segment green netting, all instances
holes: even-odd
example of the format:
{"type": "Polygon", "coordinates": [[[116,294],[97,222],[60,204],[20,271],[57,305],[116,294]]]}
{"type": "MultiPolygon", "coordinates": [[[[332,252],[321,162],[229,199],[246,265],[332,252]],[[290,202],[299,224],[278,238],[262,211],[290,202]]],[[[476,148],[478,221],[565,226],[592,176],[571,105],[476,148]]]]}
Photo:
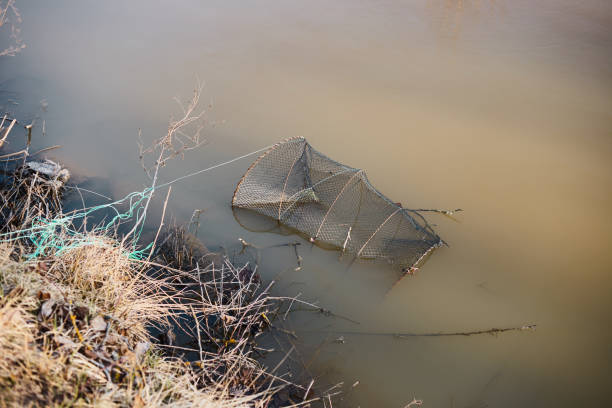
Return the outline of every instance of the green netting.
{"type": "Polygon", "coordinates": [[[145,216],[144,212],[144,202],[151,197],[155,189],[150,187],[140,192],[132,192],[120,200],[87,208],[82,211],[49,219],[36,217],[28,228],[18,230],[0,234],[0,242],[14,242],[20,240],[26,240],[32,244],[34,249],[27,257],[31,259],[41,256],[58,255],[65,251],[83,246],[109,243],[98,237],[113,231],[118,225],[131,219],[136,215],[136,219],[142,218],[141,224],[137,227],[131,240],[132,250],[126,255],[133,259],[140,259],[151,247],[152,243],[142,249],[135,249],[143,229],[145,216]],[[94,213],[110,209],[115,215],[107,222],[93,228],[87,233],[77,230],[75,226],[77,221],[85,219],[94,213]],[[122,212],[117,208],[122,205],[127,205],[126,211],[122,212]]]}
{"type": "Polygon", "coordinates": [[[90,207],[83,210],[51,219],[41,218],[34,218],[30,227],[0,234],[0,243],[14,242],[20,240],[26,240],[34,246],[34,251],[28,256],[30,259],[47,255],[58,255],[65,251],[83,246],[101,244],[109,244],[100,237],[109,235],[121,224],[127,222],[135,217],[137,224],[135,229],[128,234],[132,249],[126,255],[132,259],[141,259],[147,255],[154,243],[150,243],[141,249],[137,249],[137,245],[140,239],[146,218],[146,204],[151,198],[155,191],[185,179],[223,166],[269,149],[271,145],[263,148],[195,172],[182,176],[171,181],[149,187],[140,192],[133,192],[121,199],[113,202],[90,207]],[[87,231],[79,231],[76,226],[78,220],[83,220],[95,213],[110,209],[114,214],[110,221],[104,223],[87,231]],[[121,206],[127,206],[125,211],[119,211],[121,206]]]}

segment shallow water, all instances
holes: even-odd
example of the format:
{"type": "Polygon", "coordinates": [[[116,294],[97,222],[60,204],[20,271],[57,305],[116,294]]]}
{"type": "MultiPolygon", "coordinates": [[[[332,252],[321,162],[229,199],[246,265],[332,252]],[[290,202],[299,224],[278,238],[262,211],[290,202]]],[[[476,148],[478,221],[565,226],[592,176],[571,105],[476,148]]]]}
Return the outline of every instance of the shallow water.
{"type": "MultiPolygon", "coordinates": [[[[298,353],[321,382],[346,381],[345,406],[403,406],[415,396],[431,407],[604,406],[609,397],[612,357],[611,295],[612,160],[612,6],[605,0],[574,2],[567,0],[414,0],[386,1],[182,2],[179,6],[160,1],[23,3],[22,34],[27,47],[18,57],[0,59],[2,105],[22,118],[39,114],[35,144],[42,147],[58,143],[64,147],[49,154],[82,174],[107,179],[105,192],[117,198],[143,187],[147,181],[137,161],[137,129],[149,140],[164,134],[170,114],[177,112],[172,96],[189,97],[197,76],[206,82],[204,100],[211,103],[208,145],[163,169],[167,180],[255,150],[294,135],[304,135],[315,148],[348,165],[364,169],[375,187],[409,208],[463,208],[456,221],[432,216],[438,232],[451,246],[436,251],[416,276],[404,279],[388,292],[396,276],[387,269],[338,262],[338,254],[302,244],[303,269],[283,273],[276,292],[317,301],[323,306],[360,322],[358,326],[341,319],[301,313],[286,324],[301,331],[298,353]],[[402,339],[344,334],[345,344],[332,342],[338,335],[321,331],[412,332],[457,331],[537,323],[537,330],[496,336],[402,339]],[[45,113],[38,105],[43,98],[48,106],[45,113]],[[43,118],[47,134],[39,135],[43,118]]],[[[298,237],[246,231],[234,219],[229,203],[236,183],[252,161],[247,159],[174,185],[170,207],[178,221],[187,221],[195,208],[204,209],[199,234],[212,247],[234,247],[239,237],[262,246],[291,241],[298,237]]],[[[269,280],[296,262],[291,251],[280,248],[264,251],[261,271],[269,280]]]]}

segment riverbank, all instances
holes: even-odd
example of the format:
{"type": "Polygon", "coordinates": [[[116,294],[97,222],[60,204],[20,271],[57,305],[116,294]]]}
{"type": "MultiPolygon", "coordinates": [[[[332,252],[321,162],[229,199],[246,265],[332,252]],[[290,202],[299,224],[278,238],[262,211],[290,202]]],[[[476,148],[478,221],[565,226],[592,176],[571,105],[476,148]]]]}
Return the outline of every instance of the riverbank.
{"type": "Polygon", "coordinates": [[[87,229],[87,212],[63,214],[62,200],[70,189],[68,170],[53,162],[32,156],[26,152],[8,157],[19,159],[4,164],[0,188],[0,354],[4,357],[0,363],[0,406],[148,406],[252,407],[307,406],[319,398],[311,398],[312,381],[307,387],[292,383],[274,370],[265,366],[255,357],[265,355],[266,351],[258,346],[257,337],[273,327],[274,319],[288,299],[271,296],[255,269],[233,265],[227,258],[210,252],[181,227],[159,228],[152,243],[139,244],[134,237],[140,236],[136,227],[126,235],[119,235],[115,224],[87,229]],[[190,341],[178,343],[176,333],[179,329],[190,341]]]}

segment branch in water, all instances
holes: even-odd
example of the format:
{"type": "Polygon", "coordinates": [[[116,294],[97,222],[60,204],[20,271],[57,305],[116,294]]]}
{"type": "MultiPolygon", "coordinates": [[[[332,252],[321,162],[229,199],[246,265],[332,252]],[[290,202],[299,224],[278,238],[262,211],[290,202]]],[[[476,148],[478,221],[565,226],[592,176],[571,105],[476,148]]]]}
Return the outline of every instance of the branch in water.
{"type": "Polygon", "coordinates": [[[463,210],[459,208],[459,209],[450,210],[432,209],[411,209],[411,211],[420,212],[434,212],[442,214],[449,216],[452,216],[454,213],[463,211],[463,210]]]}
{"type": "Polygon", "coordinates": [[[535,330],[536,325],[534,324],[516,327],[498,328],[494,328],[483,330],[456,332],[443,332],[421,333],[398,333],[376,332],[350,331],[310,331],[313,332],[330,333],[348,335],[373,336],[379,336],[400,338],[417,337],[439,337],[462,336],[468,336],[486,334],[491,334],[493,335],[505,332],[514,331],[518,331],[535,330]]]}

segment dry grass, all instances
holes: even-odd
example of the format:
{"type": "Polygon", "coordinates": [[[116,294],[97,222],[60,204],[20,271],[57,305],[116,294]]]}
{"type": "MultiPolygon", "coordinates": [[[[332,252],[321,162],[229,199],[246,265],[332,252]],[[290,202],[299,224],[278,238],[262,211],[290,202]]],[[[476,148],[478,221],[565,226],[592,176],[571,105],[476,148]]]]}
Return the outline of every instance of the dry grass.
{"type": "MultiPolygon", "coordinates": [[[[120,238],[109,228],[95,234],[65,223],[71,218],[62,216],[61,202],[68,174],[60,168],[48,173],[35,162],[27,161],[29,148],[3,156],[6,162],[0,178],[0,357],[0,406],[34,406],[235,407],[272,408],[282,406],[305,406],[324,397],[327,401],[337,391],[333,388],[319,398],[310,396],[313,381],[307,388],[290,383],[286,374],[276,372],[287,357],[271,370],[257,360],[268,351],[257,346],[258,337],[274,326],[274,316],[279,315],[284,304],[299,300],[272,297],[268,291],[272,283],[264,288],[255,268],[233,266],[225,257],[210,252],[194,237],[177,228],[168,230],[152,247],[157,249],[155,258],[143,260],[134,259],[134,240],[143,224],[152,195],[146,197],[128,233],[120,238]],[[33,243],[40,220],[53,226],[55,220],[62,220],[57,228],[45,229],[46,241],[33,243]],[[178,345],[173,330],[180,331],[187,343],[178,345]],[[152,338],[153,331],[162,332],[161,338],[152,338]]],[[[197,87],[191,102],[183,110],[181,119],[171,122],[166,136],[157,140],[148,148],[141,147],[141,160],[155,190],[159,169],[169,161],[200,145],[203,113],[196,113],[201,87],[197,87]],[[148,168],[143,161],[148,154],[157,158],[148,168]]]]}
{"type": "Polygon", "coordinates": [[[92,236],[86,241],[93,244],[73,248],[58,255],[28,261],[20,257],[28,250],[0,244],[0,355],[4,357],[0,362],[0,406],[151,406],[250,407],[305,406],[319,398],[309,398],[309,388],[291,384],[285,375],[276,373],[281,364],[271,370],[263,366],[255,359],[266,351],[258,347],[257,337],[273,326],[273,320],[287,299],[272,297],[262,287],[258,273],[246,267],[236,268],[225,259],[220,266],[212,262],[206,267],[187,272],[152,262],[132,260],[116,240],[103,236],[92,236]],[[172,340],[156,345],[149,332],[154,325],[167,334],[174,320],[178,319],[194,346],[178,346],[172,340]],[[277,395],[282,388],[286,389],[282,400],[277,395]]]}
{"type": "Polygon", "coordinates": [[[70,176],[68,172],[60,166],[52,162],[28,162],[23,164],[18,164],[15,168],[5,167],[9,170],[2,171],[3,175],[0,179],[0,233],[5,233],[30,226],[34,219],[52,219],[61,212],[61,200],[65,183],[70,176]],[[36,171],[32,167],[40,164],[48,165],[52,170],[49,175],[36,171]]]}
{"type": "Polygon", "coordinates": [[[266,367],[259,363],[260,358],[272,351],[260,346],[258,338],[271,330],[283,336],[292,334],[275,325],[275,318],[288,311],[286,306],[293,302],[306,303],[296,299],[276,297],[269,294],[274,281],[264,286],[257,270],[248,264],[238,267],[221,255],[210,252],[192,235],[181,228],[173,227],[166,230],[153,265],[157,265],[157,276],[166,276],[180,292],[175,297],[188,312],[181,315],[180,336],[191,341],[178,347],[166,335],[164,340],[170,342],[165,347],[169,352],[182,354],[192,362],[200,385],[218,392],[235,396],[259,395],[258,404],[268,407],[285,406],[305,406],[320,398],[311,396],[311,388],[291,382],[289,372],[277,373],[287,355],[273,368],[266,367]]]}
{"type": "Polygon", "coordinates": [[[28,262],[13,259],[14,248],[4,245],[0,247],[0,356],[0,406],[191,406],[214,407],[254,406],[261,395],[255,394],[238,397],[224,387],[203,388],[200,369],[175,359],[163,357],[150,342],[147,326],[154,325],[165,326],[181,306],[170,301],[167,284],[162,280],[146,277],[126,255],[126,251],[107,238],[108,243],[76,248],[56,257],[28,262]]]}
{"type": "MultiPolygon", "coordinates": [[[[57,239],[65,249],[30,258],[34,248],[24,239],[0,245],[0,356],[11,356],[0,363],[0,406],[152,406],[253,407],[304,406],[318,399],[310,397],[310,388],[292,384],[285,375],[264,366],[256,360],[268,351],[257,345],[257,338],[273,326],[273,319],[289,299],[272,297],[262,285],[257,271],[246,266],[237,268],[224,257],[210,252],[194,236],[174,226],[163,233],[154,261],[132,259],[130,255],[134,248],[130,243],[122,243],[109,235],[89,233],[70,235],[57,231],[57,239]],[[187,343],[178,347],[172,336],[172,329],[181,331],[187,343]],[[152,327],[165,334],[162,344],[156,344],[151,335],[152,327]]],[[[0,194],[21,198],[19,208],[26,208],[25,215],[17,219],[25,225],[31,225],[33,213],[40,217],[44,200],[24,200],[54,187],[45,182],[40,185],[23,181],[6,184],[0,194]],[[33,186],[30,190],[14,191],[28,185],[33,186]]],[[[39,175],[27,173],[28,180],[38,180],[39,175]]],[[[61,211],[49,211],[44,214],[61,216],[61,211]]],[[[18,166],[15,174],[24,175],[18,166]]]]}

